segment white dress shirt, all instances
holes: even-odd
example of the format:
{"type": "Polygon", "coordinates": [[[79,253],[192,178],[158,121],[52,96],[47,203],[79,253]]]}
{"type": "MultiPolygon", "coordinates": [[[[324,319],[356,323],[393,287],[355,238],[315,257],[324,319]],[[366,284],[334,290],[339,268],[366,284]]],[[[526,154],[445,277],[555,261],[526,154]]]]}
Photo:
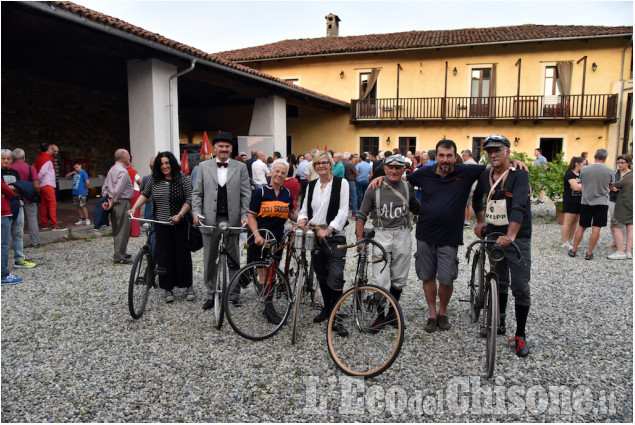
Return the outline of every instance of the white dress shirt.
{"type": "MultiPolygon", "coordinates": [[[[313,212],[313,218],[307,223],[310,225],[327,225],[335,229],[333,235],[345,235],[342,231],[347,221],[348,216],[349,190],[349,186],[344,179],[340,189],[340,203],[337,215],[330,223],[326,223],[326,217],[330,201],[331,194],[333,183],[333,179],[322,190],[320,181],[318,180],[314,189],[311,204],[313,212]]],[[[298,217],[298,221],[302,219],[308,219],[308,208],[307,206],[308,196],[305,196],[301,210],[298,217]]]]}
{"type": "MultiPolygon", "coordinates": [[[[228,167],[219,167],[217,166],[217,178],[219,186],[225,186],[227,179],[228,167]]],[[[221,162],[218,158],[215,158],[217,163],[217,164],[221,162]]],[[[229,158],[228,161],[226,162],[229,162],[229,158]]]]}
{"type": "Polygon", "coordinates": [[[252,177],[254,184],[261,185],[267,185],[267,178],[265,178],[271,174],[266,164],[262,160],[258,159],[252,165],[252,177]]]}

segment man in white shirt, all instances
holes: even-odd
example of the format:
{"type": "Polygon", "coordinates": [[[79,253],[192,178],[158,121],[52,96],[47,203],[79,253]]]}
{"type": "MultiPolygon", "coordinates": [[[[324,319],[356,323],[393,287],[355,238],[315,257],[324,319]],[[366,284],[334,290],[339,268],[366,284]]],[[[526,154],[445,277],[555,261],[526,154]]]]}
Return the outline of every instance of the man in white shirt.
{"type": "Polygon", "coordinates": [[[258,158],[252,165],[252,174],[253,180],[255,187],[255,191],[267,184],[267,177],[271,174],[267,166],[264,161],[265,160],[265,156],[263,152],[258,152],[257,157],[258,158]]]}

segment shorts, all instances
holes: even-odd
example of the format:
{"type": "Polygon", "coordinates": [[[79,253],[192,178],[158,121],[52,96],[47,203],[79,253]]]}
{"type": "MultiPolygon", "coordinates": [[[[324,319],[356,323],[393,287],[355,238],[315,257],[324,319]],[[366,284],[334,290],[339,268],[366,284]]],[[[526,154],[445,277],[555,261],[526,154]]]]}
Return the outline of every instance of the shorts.
{"type": "Polygon", "coordinates": [[[581,207],[581,203],[563,203],[563,212],[566,213],[576,214],[580,214],[581,207]]]}
{"type": "Polygon", "coordinates": [[[628,225],[632,225],[632,223],[624,223],[620,221],[619,222],[616,218],[612,218],[611,221],[611,226],[618,229],[622,229],[626,226],[628,225]]]}
{"type": "Polygon", "coordinates": [[[581,207],[579,223],[580,227],[586,228],[591,227],[604,227],[607,225],[608,205],[586,205],[582,204],[581,207]]]}
{"type": "Polygon", "coordinates": [[[73,206],[78,207],[82,207],[86,206],[87,200],[87,195],[73,195],[73,206]]]}
{"type": "Polygon", "coordinates": [[[451,286],[458,275],[458,246],[441,246],[418,240],[417,241],[417,250],[415,254],[415,268],[418,278],[423,281],[427,281],[435,278],[442,284],[451,286]]]}

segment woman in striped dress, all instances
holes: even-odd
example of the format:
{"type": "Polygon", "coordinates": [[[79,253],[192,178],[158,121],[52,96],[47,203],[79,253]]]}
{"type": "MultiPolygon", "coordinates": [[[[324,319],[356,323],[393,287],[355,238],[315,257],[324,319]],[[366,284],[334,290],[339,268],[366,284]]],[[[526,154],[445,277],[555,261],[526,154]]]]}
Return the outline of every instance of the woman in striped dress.
{"type": "Polygon", "coordinates": [[[168,303],[174,301],[173,288],[178,287],[187,288],[186,297],[188,301],[194,300],[195,296],[192,286],[192,267],[191,254],[186,245],[188,227],[192,221],[190,216],[191,200],[191,185],[189,179],[181,170],[179,164],[172,153],[166,151],[158,154],[155,159],[152,176],[146,185],[143,192],[128,214],[133,213],[151,197],[153,219],[160,221],[171,221],[174,225],[167,225],[155,224],[156,240],[155,256],[156,266],[166,269],[166,274],[159,276],[159,286],[165,290],[165,299],[168,303]]]}

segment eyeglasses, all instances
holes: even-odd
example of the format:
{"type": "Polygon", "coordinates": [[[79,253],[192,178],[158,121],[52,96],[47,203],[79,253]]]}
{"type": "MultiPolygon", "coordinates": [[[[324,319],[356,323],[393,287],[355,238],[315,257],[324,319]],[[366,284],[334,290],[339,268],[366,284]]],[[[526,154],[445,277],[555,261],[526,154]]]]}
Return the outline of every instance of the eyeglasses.
{"type": "Polygon", "coordinates": [[[329,165],[331,163],[327,161],[322,161],[324,162],[316,162],[315,161],[314,166],[318,167],[319,166],[323,166],[325,167],[329,165]]]}
{"type": "Polygon", "coordinates": [[[618,164],[627,164],[627,162],[625,161],[617,161],[618,164]]]}

